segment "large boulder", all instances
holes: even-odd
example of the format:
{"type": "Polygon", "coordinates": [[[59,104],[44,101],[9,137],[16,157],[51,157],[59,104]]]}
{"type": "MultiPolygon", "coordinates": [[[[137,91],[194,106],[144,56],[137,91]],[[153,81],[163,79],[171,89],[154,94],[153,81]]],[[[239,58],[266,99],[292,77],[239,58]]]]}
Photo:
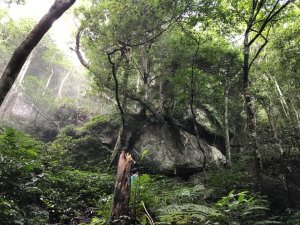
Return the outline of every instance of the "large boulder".
{"type": "Polygon", "coordinates": [[[221,122],[216,118],[207,110],[206,110],[203,108],[197,108],[195,111],[196,116],[196,120],[199,126],[201,126],[205,131],[211,133],[209,134],[222,135],[223,131],[222,132],[221,122]]]}
{"type": "Polygon", "coordinates": [[[76,168],[83,169],[93,169],[100,165],[108,162],[112,153],[112,150],[116,141],[118,133],[118,124],[114,122],[103,116],[96,116],[88,122],[83,125],[84,126],[78,127],[71,125],[67,126],[60,130],[60,132],[53,144],[53,148],[60,148],[67,152],[67,157],[70,164],[76,168]]]}
{"type": "MultiPolygon", "coordinates": [[[[196,172],[202,171],[204,158],[201,149],[199,149],[197,137],[185,131],[163,124],[154,124],[156,125],[151,125],[146,128],[135,145],[136,150],[140,155],[145,149],[149,151],[145,159],[145,164],[150,167],[161,173],[170,174],[176,174],[182,176],[188,176],[196,172]]],[[[199,140],[202,150],[204,150],[207,156],[207,166],[218,165],[225,162],[225,157],[218,149],[210,145],[205,140],[199,140]]]]}
{"type": "MultiPolygon", "coordinates": [[[[199,108],[195,109],[196,123],[197,121],[196,127],[197,125],[198,132],[202,140],[204,140],[210,145],[216,146],[218,149],[222,150],[225,155],[225,152],[225,140],[223,134],[223,132],[222,123],[218,117],[214,115],[213,110],[210,111],[204,107],[203,108],[199,108]]],[[[191,112],[189,108],[186,112],[186,114],[183,119],[183,122],[185,126],[189,131],[193,133],[194,131],[194,126],[193,117],[191,112]]]]}

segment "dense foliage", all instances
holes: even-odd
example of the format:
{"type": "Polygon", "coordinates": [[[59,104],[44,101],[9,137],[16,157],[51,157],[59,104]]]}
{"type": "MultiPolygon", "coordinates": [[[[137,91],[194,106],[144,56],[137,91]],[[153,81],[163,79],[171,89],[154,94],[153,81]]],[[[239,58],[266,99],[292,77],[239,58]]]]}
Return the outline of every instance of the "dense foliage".
{"type": "MultiPolygon", "coordinates": [[[[67,224],[106,224],[110,216],[113,186],[113,170],[107,173],[101,156],[97,162],[90,163],[90,159],[95,159],[95,155],[91,151],[88,155],[82,156],[93,146],[95,152],[103,152],[98,144],[92,144],[87,140],[93,137],[93,133],[86,133],[91,129],[95,131],[95,127],[103,127],[107,119],[98,117],[81,128],[65,128],[54,143],[47,146],[18,131],[8,127],[2,127],[0,137],[1,149],[1,205],[0,219],[7,224],[31,224],[41,225],[49,222],[67,224]],[[80,164],[76,157],[86,157],[87,164],[80,164]],[[86,143],[86,147],[77,148],[79,142],[86,143]]],[[[251,190],[251,177],[245,172],[240,171],[243,165],[234,165],[231,171],[213,171],[208,178],[208,187],[201,184],[197,185],[177,179],[156,175],[141,174],[137,179],[133,180],[131,191],[131,213],[137,218],[132,223],[147,224],[149,219],[148,212],[157,224],[295,224],[299,222],[298,212],[288,211],[286,215],[278,215],[271,213],[267,199],[258,195],[244,190],[251,190]],[[239,191],[230,191],[233,187],[239,191]]]]}
{"type": "Polygon", "coordinates": [[[1,181],[0,185],[1,193],[1,223],[8,224],[44,224],[48,222],[63,222],[68,223],[73,219],[82,215],[87,210],[91,210],[96,207],[99,200],[104,196],[112,193],[113,187],[113,176],[104,172],[100,172],[85,171],[71,167],[66,162],[62,163],[60,157],[64,157],[65,152],[59,151],[48,152],[42,143],[38,142],[26,135],[11,128],[6,127],[1,129],[0,140],[1,145],[0,148],[1,165],[0,173],[1,181]]]}

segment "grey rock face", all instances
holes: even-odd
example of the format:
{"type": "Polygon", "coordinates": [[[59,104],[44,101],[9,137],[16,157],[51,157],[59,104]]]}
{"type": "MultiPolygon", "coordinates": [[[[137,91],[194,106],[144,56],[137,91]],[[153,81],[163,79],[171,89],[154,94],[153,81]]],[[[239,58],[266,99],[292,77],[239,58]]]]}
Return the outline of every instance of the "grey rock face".
{"type": "MultiPolygon", "coordinates": [[[[143,132],[135,146],[137,151],[141,154],[144,150],[148,150],[149,152],[145,159],[145,163],[149,166],[160,172],[168,174],[188,175],[203,170],[203,159],[204,159],[202,151],[199,149],[196,137],[184,131],[165,125],[151,125],[143,132]]],[[[204,140],[200,140],[201,147],[205,152],[207,156],[207,166],[218,165],[225,162],[225,158],[220,151],[216,148],[207,144],[204,140]]]]}
{"type": "Polygon", "coordinates": [[[201,109],[197,108],[195,114],[196,112],[196,120],[199,125],[205,128],[205,130],[211,133],[216,134],[221,134],[222,132],[220,126],[219,127],[217,121],[215,121],[210,117],[212,117],[208,112],[203,109],[201,109]]]}
{"type": "MultiPolygon", "coordinates": [[[[195,111],[196,120],[197,124],[196,124],[200,138],[204,140],[210,145],[216,146],[220,150],[225,154],[225,140],[223,134],[222,121],[221,123],[220,119],[207,110],[203,108],[196,108],[195,111]]],[[[192,116],[190,109],[188,109],[183,119],[184,119],[186,127],[187,127],[191,130],[195,129],[194,128],[192,116]]]]}

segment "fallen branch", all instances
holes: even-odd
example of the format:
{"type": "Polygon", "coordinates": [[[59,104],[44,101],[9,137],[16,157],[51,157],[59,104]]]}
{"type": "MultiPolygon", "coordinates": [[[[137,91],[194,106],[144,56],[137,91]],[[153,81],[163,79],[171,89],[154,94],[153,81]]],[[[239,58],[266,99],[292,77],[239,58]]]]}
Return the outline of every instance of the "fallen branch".
{"type": "Polygon", "coordinates": [[[145,211],[145,215],[147,218],[150,224],[151,225],[155,225],[155,224],[151,216],[147,210],[145,205],[143,201],[142,200],[142,204],[143,206],[145,211]]]}

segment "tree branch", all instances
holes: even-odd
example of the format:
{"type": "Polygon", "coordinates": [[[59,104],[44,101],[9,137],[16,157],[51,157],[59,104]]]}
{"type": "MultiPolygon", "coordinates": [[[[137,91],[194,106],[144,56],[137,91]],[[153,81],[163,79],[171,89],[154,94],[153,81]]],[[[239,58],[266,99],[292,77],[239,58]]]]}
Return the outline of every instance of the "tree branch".
{"type": "Polygon", "coordinates": [[[268,41],[261,33],[261,36],[264,40],[264,42],[260,47],[253,58],[249,64],[249,71],[253,63],[259,55],[260,53],[264,48],[267,44],[268,42],[268,41]]]}
{"type": "Polygon", "coordinates": [[[81,32],[83,31],[82,28],[79,28],[77,33],[76,36],[76,45],[75,50],[73,49],[71,50],[74,50],[81,64],[90,71],[90,65],[88,63],[83,57],[80,51],[80,44],[81,32]]]}
{"type": "Polygon", "coordinates": [[[170,20],[168,21],[171,21],[168,25],[157,34],[151,38],[149,38],[149,39],[138,43],[132,44],[127,44],[127,46],[131,47],[135,47],[146,44],[147,43],[152,42],[160,36],[166,31],[181,18],[183,13],[186,11],[187,7],[188,6],[186,6],[183,11],[179,16],[175,17],[175,11],[174,14],[170,20]]]}
{"type": "Polygon", "coordinates": [[[119,98],[119,85],[116,73],[116,66],[114,62],[112,61],[111,56],[111,55],[115,53],[117,51],[112,51],[111,53],[107,53],[108,60],[111,65],[113,78],[114,78],[115,86],[115,96],[118,107],[122,116],[123,119],[124,111],[121,105],[119,98]]]}
{"type": "Polygon", "coordinates": [[[251,22],[250,23],[252,26],[254,22],[255,21],[257,16],[265,3],[266,3],[266,0],[261,0],[260,2],[256,1],[256,5],[254,10],[256,10],[255,14],[254,12],[251,22]]]}
{"type": "Polygon", "coordinates": [[[150,113],[158,119],[161,120],[163,120],[163,117],[159,114],[158,114],[156,109],[152,106],[151,105],[150,103],[145,101],[139,97],[131,93],[127,93],[127,97],[132,100],[138,102],[140,105],[148,110],[149,110],[150,113]]]}
{"type": "MultiPolygon", "coordinates": [[[[249,41],[248,46],[251,46],[255,41],[261,34],[264,30],[265,28],[269,23],[275,17],[285,8],[291,3],[295,1],[296,0],[289,0],[284,3],[281,7],[276,10],[276,8],[280,2],[280,0],[277,0],[272,9],[269,13],[264,22],[260,28],[255,36],[249,41]]],[[[253,27],[249,27],[250,30],[253,27]]],[[[251,26],[253,25],[252,23],[251,26]]]]}
{"type": "Polygon", "coordinates": [[[192,58],[192,67],[190,85],[190,89],[191,87],[190,94],[190,108],[193,120],[193,124],[195,133],[196,134],[198,149],[202,152],[203,156],[203,164],[204,180],[205,185],[206,183],[206,164],[207,158],[206,153],[204,149],[200,140],[200,136],[197,125],[196,114],[194,108],[195,87],[195,64],[196,58],[200,49],[200,43],[201,45],[200,38],[198,39],[191,34],[190,33],[190,38],[194,40],[196,42],[197,46],[196,50],[192,58]]]}

